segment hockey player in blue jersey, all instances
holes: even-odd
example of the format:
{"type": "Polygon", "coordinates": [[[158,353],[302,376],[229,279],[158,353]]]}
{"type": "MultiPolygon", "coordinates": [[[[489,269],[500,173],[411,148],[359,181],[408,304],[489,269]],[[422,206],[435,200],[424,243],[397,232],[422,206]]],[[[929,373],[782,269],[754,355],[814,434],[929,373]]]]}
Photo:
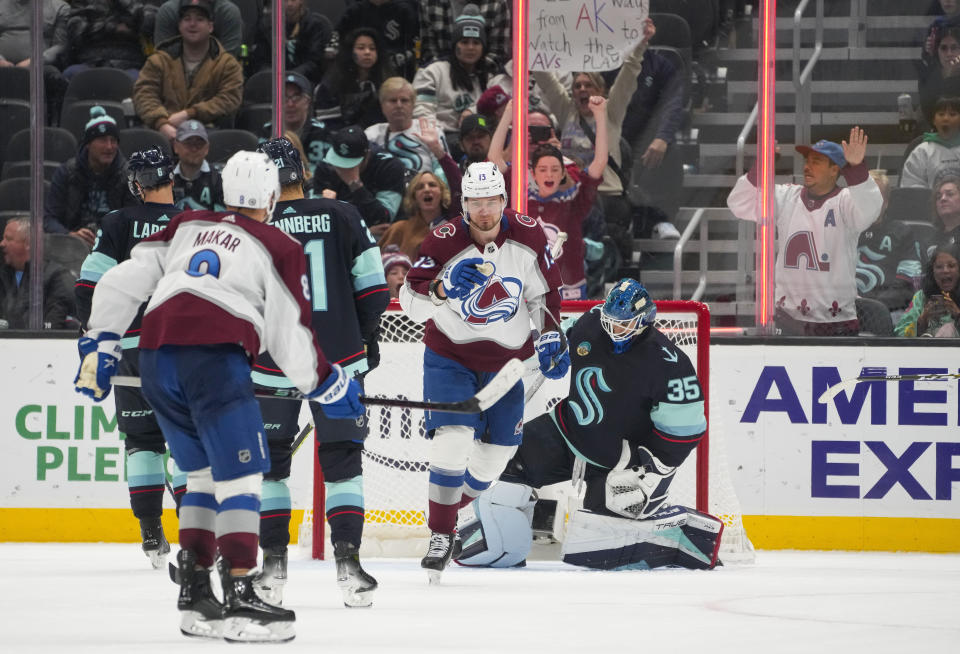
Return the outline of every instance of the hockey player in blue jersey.
{"type": "MultiPolygon", "coordinates": [[[[422,243],[417,261],[409,272],[398,297],[405,312],[414,322],[425,322],[424,398],[436,401],[459,401],[473,395],[512,358],[526,359],[537,353],[543,374],[555,378],[564,376],[570,359],[561,349],[558,332],[545,329],[544,311],[559,313],[561,280],[558,267],[552,259],[543,230],[535,220],[506,208],[507,192],[503,176],[493,162],[472,163],[462,181],[463,216],[435,227],[422,243]],[[530,328],[544,332],[534,340],[530,328]]],[[[430,461],[428,525],[432,532],[428,552],[420,563],[435,584],[452,557],[458,509],[469,503],[497,479],[520,443],[523,425],[524,392],[520,382],[500,400],[483,413],[471,415],[427,412],[425,426],[432,440],[430,461]]]]}
{"type": "MultiPolygon", "coordinates": [[[[258,147],[278,165],[281,192],[272,223],[301,243],[307,259],[312,298],[312,324],[326,355],[353,377],[362,378],[379,360],[377,340],[379,320],[390,300],[379,251],[356,208],[348,203],[327,199],[305,199],[303,191],[304,171],[299,151],[286,138],[272,138],[258,147]]],[[[368,425],[365,417],[355,421],[327,419],[316,403],[311,403],[320,465],[323,471],[326,496],[326,514],[336,562],[338,581],[346,607],[369,606],[378,582],[361,568],[358,556],[364,523],[362,456],[368,425]]],[[[261,543],[264,553],[263,573],[258,582],[262,594],[279,602],[285,580],[291,501],[286,482],[291,466],[291,446],[297,432],[300,403],[283,400],[259,400],[268,435],[272,468],[264,480],[264,501],[261,511],[261,543]]],[[[263,386],[288,388],[291,384],[266,357],[254,366],[254,381],[263,386]]]]}
{"type": "Polygon", "coordinates": [[[291,640],[294,636],[295,612],[263,602],[255,592],[262,477],[271,467],[249,369],[262,351],[267,349],[297,389],[320,402],[327,417],[356,419],[364,415],[359,386],[340,366],[328,362],[311,327],[311,295],[300,243],[268,224],[280,191],[276,166],[265,154],[240,151],[231,157],[223,171],[226,212],[186,211],[172,218],[166,228],[136,244],[127,260],[108,270],[97,282],[86,334],[78,343],[82,363],[74,382],[77,390],[100,402],[107,396],[122,353],[120,338],[145,300],[140,344],[140,368],[144,397],[149,401],[177,464],[187,473],[187,490],[181,502],[178,563],[180,629],[186,635],[246,642],[291,640]],[[209,573],[218,552],[223,604],[212,592],[209,573]]]}
{"type": "MultiPolygon", "coordinates": [[[[152,148],[132,153],[126,164],[126,176],[131,194],[142,201],[141,205],[119,209],[104,215],[93,250],[84,261],[75,288],[79,317],[85,330],[95,286],[106,271],[129,258],[131,248],[144,238],[162,229],[179,210],[173,203],[173,161],[159,149],[152,148]]],[[[166,486],[166,470],[164,466],[165,442],[153,411],[138,388],[118,387],[115,394],[117,425],[125,435],[126,467],[131,508],[140,525],[143,550],[155,568],[163,568],[170,547],[165,537],[161,522],[163,499],[166,486]]],[[[139,377],[139,354],[137,349],[144,305],[120,341],[125,353],[119,364],[118,374],[139,377]]],[[[178,505],[186,486],[186,477],[173,463],[173,497],[178,505]]]]}
{"type": "Polygon", "coordinates": [[[570,394],[524,427],[522,444],[495,486],[473,503],[477,518],[460,528],[463,550],[457,561],[463,565],[505,567],[522,564],[532,543],[531,524],[536,496],[532,489],[581,477],[586,482],[584,509],[571,516],[563,551],[565,562],[603,569],[673,565],[706,569],[715,566],[723,523],[712,516],[665,503],[676,470],[701,440],[706,430],[703,394],[689,357],[654,326],[656,307],[643,285],[625,277],[615,285],[604,302],[579,318],[566,332],[571,352],[570,394]]]}

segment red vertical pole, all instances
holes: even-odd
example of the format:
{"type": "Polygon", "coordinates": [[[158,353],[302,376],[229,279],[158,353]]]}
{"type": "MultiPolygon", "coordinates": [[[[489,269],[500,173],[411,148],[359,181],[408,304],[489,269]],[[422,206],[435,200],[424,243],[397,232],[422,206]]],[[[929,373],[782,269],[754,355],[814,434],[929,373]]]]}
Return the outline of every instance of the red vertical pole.
{"type": "Polygon", "coordinates": [[[510,191],[513,209],[522,214],[526,214],[527,208],[528,143],[527,134],[528,112],[528,53],[527,49],[528,39],[528,0],[513,0],[512,25],[513,96],[513,129],[511,146],[512,150],[512,182],[510,191]]]}
{"type": "Polygon", "coordinates": [[[758,123],[757,156],[759,179],[759,205],[756,241],[756,323],[759,333],[773,334],[774,290],[774,256],[775,209],[774,196],[775,173],[774,166],[775,137],[776,35],[776,0],[763,0],[761,4],[760,27],[760,44],[758,66],[758,123]]]}
{"type": "Polygon", "coordinates": [[[283,114],[285,83],[285,53],[286,49],[285,34],[284,0],[273,0],[272,25],[273,43],[272,58],[274,77],[272,92],[273,110],[272,124],[273,128],[273,137],[282,137],[284,133],[283,114]]]}

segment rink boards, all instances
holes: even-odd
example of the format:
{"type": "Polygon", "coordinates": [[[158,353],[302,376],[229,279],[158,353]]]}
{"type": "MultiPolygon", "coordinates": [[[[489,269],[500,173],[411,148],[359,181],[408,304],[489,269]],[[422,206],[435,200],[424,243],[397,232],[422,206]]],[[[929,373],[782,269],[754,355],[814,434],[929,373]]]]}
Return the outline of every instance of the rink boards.
{"type": "MultiPolygon", "coordinates": [[[[853,340],[843,346],[787,345],[741,339],[711,346],[711,429],[724,432],[731,477],[741,504],[748,535],[758,548],[960,551],[960,401],[957,381],[864,384],[824,405],[815,399],[834,382],[857,376],[863,367],[886,368],[886,375],[960,371],[956,346],[925,341],[907,349],[894,340],[853,340]]],[[[112,399],[98,405],[75,393],[71,383],[76,371],[75,340],[0,339],[0,368],[5,384],[0,419],[5,446],[0,468],[0,542],[135,541],[140,536],[128,508],[122,438],[117,426],[112,399]]],[[[311,491],[311,450],[303,447],[294,461],[290,486],[294,500],[293,537],[311,491]]],[[[171,499],[167,501],[168,533],[176,533],[171,499]]]]}

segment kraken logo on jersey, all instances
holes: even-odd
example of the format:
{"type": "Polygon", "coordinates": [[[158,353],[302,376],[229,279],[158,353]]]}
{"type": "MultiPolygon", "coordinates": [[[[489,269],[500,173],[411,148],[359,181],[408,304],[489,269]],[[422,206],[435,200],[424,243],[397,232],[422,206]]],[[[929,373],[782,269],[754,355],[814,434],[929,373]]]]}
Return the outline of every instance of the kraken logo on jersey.
{"type": "Polygon", "coordinates": [[[604,378],[602,368],[591,366],[582,369],[577,373],[575,382],[576,390],[585,409],[574,400],[568,400],[569,405],[573,411],[578,422],[582,426],[595,422],[599,424],[604,416],[603,407],[594,389],[606,392],[611,391],[604,378]]]}
{"type": "Polygon", "coordinates": [[[507,321],[515,315],[519,307],[522,291],[522,284],[519,278],[498,276],[494,270],[483,286],[475,286],[461,304],[461,310],[467,322],[473,324],[485,324],[499,320],[507,321]]]}

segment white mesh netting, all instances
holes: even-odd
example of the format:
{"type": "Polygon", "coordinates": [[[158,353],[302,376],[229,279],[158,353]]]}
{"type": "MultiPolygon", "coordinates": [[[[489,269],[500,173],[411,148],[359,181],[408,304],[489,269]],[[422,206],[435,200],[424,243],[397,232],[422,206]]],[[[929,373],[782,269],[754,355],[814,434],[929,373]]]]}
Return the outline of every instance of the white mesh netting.
{"type": "MultiPolygon", "coordinates": [[[[422,411],[384,407],[368,407],[370,426],[364,459],[364,497],[366,518],[362,553],[366,556],[422,556],[429,533],[426,523],[428,484],[429,441],[425,437],[422,411]]],[[[381,363],[365,380],[365,394],[414,399],[422,399],[422,344],[423,326],[412,322],[401,311],[390,309],[381,318],[381,363]]],[[[711,420],[709,436],[709,474],[702,475],[709,484],[709,512],[723,520],[726,526],[722,545],[723,561],[728,562],[752,560],[752,548],[743,529],[740,508],[729,477],[724,449],[722,428],[711,420]]],[[[657,327],[676,343],[697,366],[697,313],[679,309],[684,303],[658,303],[657,327]]],[[[670,503],[708,509],[697,505],[697,466],[695,452],[679,469],[670,492],[670,503]]],[[[568,379],[545,382],[525,408],[525,421],[541,414],[567,392],[568,379]]],[[[313,511],[308,510],[300,534],[300,546],[311,546],[313,511]]],[[[577,309],[565,304],[561,318],[575,317],[590,306],[581,302],[577,309]]],[[[706,375],[698,370],[703,385],[707,384],[706,375]]]]}

